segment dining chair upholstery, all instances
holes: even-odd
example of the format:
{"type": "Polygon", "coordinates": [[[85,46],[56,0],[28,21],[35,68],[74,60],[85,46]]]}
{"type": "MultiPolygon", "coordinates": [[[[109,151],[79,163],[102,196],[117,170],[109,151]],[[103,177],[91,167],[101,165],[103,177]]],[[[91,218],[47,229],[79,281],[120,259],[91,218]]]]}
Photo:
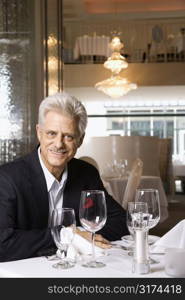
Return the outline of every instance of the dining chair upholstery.
{"type": "Polygon", "coordinates": [[[143,163],[141,159],[139,158],[137,158],[133,163],[131,171],[129,175],[128,180],[124,194],[122,205],[124,209],[127,209],[128,202],[133,201],[134,201],[136,190],[140,183],[143,167],[143,163]]]}

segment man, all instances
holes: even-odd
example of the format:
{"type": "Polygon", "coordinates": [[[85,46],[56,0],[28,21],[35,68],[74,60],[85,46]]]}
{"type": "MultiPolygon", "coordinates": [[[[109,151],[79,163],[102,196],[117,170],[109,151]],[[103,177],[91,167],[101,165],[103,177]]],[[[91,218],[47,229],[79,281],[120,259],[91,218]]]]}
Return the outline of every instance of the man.
{"type": "MultiPolygon", "coordinates": [[[[96,168],[86,162],[74,158],[76,152],[83,140],[87,123],[87,115],[84,106],[76,99],[63,92],[46,98],[41,103],[39,109],[39,119],[36,127],[37,135],[40,146],[30,154],[0,167],[0,261],[5,261],[14,260],[54,253],[56,250],[49,228],[52,210],[59,207],[70,207],[74,208],[76,216],[77,226],[81,226],[78,215],[80,195],[82,190],[91,189],[105,190],[107,207],[107,221],[104,227],[96,236],[97,245],[104,247],[109,247],[109,242],[106,240],[115,240],[128,233],[125,221],[125,212],[119,204],[106,192],[96,168]]],[[[89,239],[89,233],[85,233],[77,232],[85,237],[89,239]]]]}

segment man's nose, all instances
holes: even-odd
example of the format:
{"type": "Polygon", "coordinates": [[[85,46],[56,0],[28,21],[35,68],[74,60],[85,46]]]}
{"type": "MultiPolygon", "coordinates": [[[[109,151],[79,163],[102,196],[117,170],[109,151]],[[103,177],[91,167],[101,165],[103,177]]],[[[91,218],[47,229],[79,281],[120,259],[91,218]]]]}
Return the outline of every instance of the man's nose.
{"type": "Polygon", "coordinates": [[[57,148],[61,148],[64,143],[64,137],[62,136],[58,136],[55,141],[55,144],[57,148]]]}

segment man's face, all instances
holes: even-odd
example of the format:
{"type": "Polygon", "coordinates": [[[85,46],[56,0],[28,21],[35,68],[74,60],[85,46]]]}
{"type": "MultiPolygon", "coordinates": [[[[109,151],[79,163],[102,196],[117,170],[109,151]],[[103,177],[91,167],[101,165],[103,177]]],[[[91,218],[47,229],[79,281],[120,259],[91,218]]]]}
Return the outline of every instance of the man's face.
{"type": "Polygon", "coordinates": [[[73,118],[65,114],[61,114],[60,112],[54,111],[50,111],[46,114],[43,125],[37,125],[36,129],[37,131],[37,136],[40,143],[41,152],[41,156],[44,163],[48,170],[58,179],[60,179],[62,173],[68,161],[72,159],[76,153],[77,149],[81,144],[83,138],[79,142],[78,122],[73,118]]]}

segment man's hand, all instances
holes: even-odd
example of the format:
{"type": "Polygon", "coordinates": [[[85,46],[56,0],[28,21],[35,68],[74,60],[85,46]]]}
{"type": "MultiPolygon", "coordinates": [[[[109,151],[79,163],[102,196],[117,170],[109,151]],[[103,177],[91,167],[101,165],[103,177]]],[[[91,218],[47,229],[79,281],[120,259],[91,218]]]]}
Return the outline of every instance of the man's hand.
{"type": "MultiPolygon", "coordinates": [[[[101,248],[105,249],[110,248],[112,247],[109,241],[104,238],[103,237],[103,236],[99,234],[95,234],[95,245],[101,248]]],[[[92,233],[85,231],[81,231],[81,230],[77,228],[75,232],[84,238],[90,241],[92,241],[92,233]]]]}

